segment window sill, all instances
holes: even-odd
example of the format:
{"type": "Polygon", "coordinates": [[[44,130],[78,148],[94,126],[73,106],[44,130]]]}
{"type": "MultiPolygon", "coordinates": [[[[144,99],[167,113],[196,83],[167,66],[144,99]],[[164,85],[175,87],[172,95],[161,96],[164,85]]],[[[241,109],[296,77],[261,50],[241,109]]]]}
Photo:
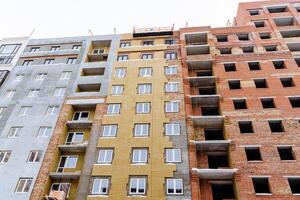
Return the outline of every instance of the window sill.
{"type": "Polygon", "coordinates": [[[256,196],[270,196],[274,194],[268,193],[256,193],[256,196]]]}

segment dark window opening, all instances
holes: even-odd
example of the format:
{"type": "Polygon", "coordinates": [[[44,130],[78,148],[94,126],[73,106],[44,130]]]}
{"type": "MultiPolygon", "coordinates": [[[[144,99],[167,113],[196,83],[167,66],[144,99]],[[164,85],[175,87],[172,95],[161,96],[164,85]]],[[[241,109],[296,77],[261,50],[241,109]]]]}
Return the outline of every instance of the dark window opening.
{"type": "Polygon", "coordinates": [[[294,59],[298,67],[300,67],[300,58],[296,58],[294,59]]]}
{"type": "Polygon", "coordinates": [[[202,71],[197,71],[196,73],[197,77],[204,76],[212,76],[212,71],[210,70],[200,70],[202,71]]]}
{"type": "Polygon", "coordinates": [[[254,133],[253,127],[252,125],[252,121],[239,121],[238,123],[240,131],[240,133],[254,133]]]}
{"type": "Polygon", "coordinates": [[[247,161],[260,161],[262,160],[261,156],[260,149],[259,147],[246,147],[245,150],[246,155],[247,159],[247,161]]]}
{"type": "Polygon", "coordinates": [[[300,106],[300,97],[289,97],[289,99],[290,103],[293,108],[299,108],[300,106]]]}
{"type": "Polygon", "coordinates": [[[287,7],[285,6],[283,7],[271,7],[267,8],[270,14],[271,13],[279,13],[286,12],[287,7]]]}
{"type": "Polygon", "coordinates": [[[250,10],[248,11],[251,16],[254,16],[259,15],[259,10],[250,10]]]}
{"type": "Polygon", "coordinates": [[[221,54],[231,54],[232,52],[231,53],[231,48],[221,48],[223,49],[219,49],[221,54]]]}
{"type": "Polygon", "coordinates": [[[254,51],[254,47],[252,46],[248,47],[242,47],[243,53],[253,53],[254,51]]]}
{"type": "Polygon", "coordinates": [[[265,22],[263,21],[255,21],[254,24],[256,28],[260,28],[265,27],[265,22]]]}
{"type": "Polygon", "coordinates": [[[261,101],[262,105],[264,109],[271,108],[275,108],[275,106],[274,99],[272,98],[262,98],[261,101]]]}
{"type": "Polygon", "coordinates": [[[228,42],[228,36],[226,35],[217,35],[219,36],[215,36],[217,37],[217,41],[220,42],[228,42]]]}
{"type": "Polygon", "coordinates": [[[241,89],[241,87],[240,80],[229,80],[228,82],[230,90],[231,89],[241,89]]]}
{"type": "Polygon", "coordinates": [[[204,132],[205,140],[224,140],[223,130],[221,129],[204,129],[204,132]]]}
{"type": "Polygon", "coordinates": [[[239,99],[237,100],[233,100],[234,107],[236,110],[239,109],[247,109],[247,107],[246,100],[244,99],[239,99]]]}
{"type": "Polygon", "coordinates": [[[295,86],[294,82],[292,78],[280,78],[280,80],[282,84],[283,87],[294,87],[295,86]]]}
{"type": "Polygon", "coordinates": [[[240,41],[248,41],[249,39],[249,34],[248,33],[246,34],[238,34],[237,36],[240,41]]]}
{"type": "Polygon", "coordinates": [[[286,68],[284,62],[285,61],[272,61],[273,64],[275,69],[282,69],[286,68]]]}
{"type": "Polygon", "coordinates": [[[228,72],[232,71],[236,71],[236,67],[235,63],[228,63],[224,64],[225,71],[228,72]]]}
{"type": "Polygon", "coordinates": [[[207,155],[208,159],[208,164],[210,169],[226,168],[229,167],[228,157],[226,153],[212,153],[207,155]]]}
{"type": "Polygon", "coordinates": [[[264,40],[267,39],[271,39],[271,34],[269,33],[259,33],[260,39],[264,40]]]}
{"type": "Polygon", "coordinates": [[[211,95],[216,94],[216,92],[215,87],[210,87],[212,88],[198,88],[199,95],[211,95]]]}
{"type": "Polygon", "coordinates": [[[273,121],[268,121],[271,132],[284,132],[284,127],[283,129],[282,121],[280,120],[271,120],[273,121]]]}
{"type": "Polygon", "coordinates": [[[235,196],[233,188],[233,184],[231,183],[212,183],[211,186],[213,198],[213,200],[217,200],[232,199],[236,199],[235,196]]]}
{"type": "Polygon", "coordinates": [[[267,88],[268,87],[267,84],[266,79],[255,79],[254,81],[256,88],[267,88]]]}
{"type": "Polygon", "coordinates": [[[300,194],[300,177],[289,177],[288,180],[291,191],[293,194],[300,194]]]}
{"type": "Polygon", "coordinates": [[[281,160],[295,160],[294,155],[292,148],[293,147],[277,147],[278,152],[281,160]]]}
{"type": "Polygon", "coordinates": [[[206,116],[219,115],[219,108],[217,107],[201,107],[201,112],[203,116],[206,116]]]}
{"type": "Polygon", "coordinates": [[[271,193],[270,191],[268,178],[266,177],[254,177],[256,178],[252,178],[254,189],[256,194],[267,194],[271,193]]]}
{"type": "Polygon", "coordinates": [[[275,45],[271,45],[269,46],[264,46],[264,47],[266,51],[266,52],[270,52],[277,51],[277,46],[275,45]]]}
{"type": "Polygon", "coordinates": [[[261,69],[260,64],[259,62],[249,62],[248,64],[249,68],[251,71],[254,70],[260,70],[261,69]]]}

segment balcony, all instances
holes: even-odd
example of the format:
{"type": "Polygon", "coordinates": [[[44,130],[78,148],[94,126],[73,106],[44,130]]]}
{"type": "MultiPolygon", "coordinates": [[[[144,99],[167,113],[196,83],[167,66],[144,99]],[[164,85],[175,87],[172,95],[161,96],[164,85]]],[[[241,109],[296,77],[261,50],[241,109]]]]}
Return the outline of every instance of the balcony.
{"type": "Polygon", "coordinates": [[[214,105],[218,105],[219,103],[219,99],[220,95],[213,94],[211,95],[189,95],[190,98],[193,105],[210,106],[214,105]]]}
{"type": "Polygon", "coordinates": [[[141,28],[135,28],[134,26],[133,33],[133,37],[137,37],[154,36],[171,35],[173,35],[174,26],[169,26],[171,27],[159,27],[141,28]]]}
{"type": "Polygon", "coordinates": [[[63,191],[50,191],[49,196],[45,196],[44,195],[43,200],[65,200],[66,198],[66,193],[63,191]]]}
{"type": "Polygon", "coordinates": [[[190,61],[188,62],[189,76],[191,77],[198,76],[196,77],[205,76],[212,76],[212,61],[208,60],[204,61],[190,61]]]}
{"type": "Polygon", "coordinates": [[[192,172],[197,173],[200,179],[217,180],[228,180],[233,179],[234,175],[237,173],[238,169],[230,169],[226,168],[222,169],[221,168],[217,169],[204,169],[194,168],[193,167],[192,172]]]}
{"type": "Polygon", "coordinates": [[[189,141],[195,145],[197,150],[203,152],[214,152],[223,151],[227,151],[228,148],[231,142],[231,140],[209,140],[197,141],[191,140],[193,141],[189,141]]]}
{"type": "Polygon", "coordinates": [[[206,116],[192,115],[190,117],[194,124],[194,126],[208,127],[211,128],[217,128],[222,126],[224,121],[224,116],[206,116]]]}
{"type": "Polygon", "coordinates": [[[197,55],[206,55],[210,54],[210,49],[209,45],[194,44],[192,45],[187,45],[186,48],[187,54],[188,56],[197,55]]]}
{"type": "Polygon", "coordinates": [[[86,62],[100,62],[107,61],[108,57],[108,53],[110,48],[111,42],[110,40],[94,40],[96,41],[92,41],[87,55],[86,62]]]}
{"type": "Polygon", "coordinates": [[[187,46],[192,46],[197,45],[195,46],[202,45],[207,45],[207,33],[205,32],[201,32],[203,33],[189,33],[185,34],[186,47],[187,46]]]}
{"type": "Polygon", "coordinates": [[[68,180],[73,179],[78,180],[80,178],[81,172],[82,171],[77,171],[73,172],[52,172],[48,175],[54,180],[57,179],[61,179],[68,180]]]}
{"type": "Polygon", "coordinates": [[[58,147],[61,153],[78,153],[85,152],[88,145],[88,143],[86,142],[84,143],[64,144],[58,146],[58,147]]]}
{"type": "Polygon", "coordinates": [[[93,121],[87,120],[74,120],[70,121],[66,121],[68,122],[66,124],[68,128],[91,128],[91,127],[93,123],[93,121]]]}

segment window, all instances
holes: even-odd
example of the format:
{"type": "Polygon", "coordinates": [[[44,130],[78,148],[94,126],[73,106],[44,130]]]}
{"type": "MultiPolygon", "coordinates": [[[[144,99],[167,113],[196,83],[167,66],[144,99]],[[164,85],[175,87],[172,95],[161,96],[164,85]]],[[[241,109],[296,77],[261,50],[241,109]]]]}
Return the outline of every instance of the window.
{"type": "Polygon", "coordinates": [[[272,120],[268,121],[271,132],[284,132],[284,127],[283,129],[282,121],[280,120],[272,120]]]}
{"type": "Polygon", "coordinates": [[[20,178],[17,184],[15,191],[17,193],[25,193],[29,192],[30,187],[33,181],[33,178],[20,178]]]}
{"type": "Polygon", "coordinates": [[[3,114],[6,109],[6,107],[0,107],[0,119],[1,119],[3,114]]]}
{"type": "Polygon", "coordinates": [[[257,89],[258,88],[268,88],[268,87],[266,79],[254,79],[254,83],[257,89]]]}
{"type": "Polygon", "coordinates": [[[154,55],[153,57],[153,54],[147,53],[148,54],[143,54],[141,55],[141,59],[145,60],[152,59],[153,59],[154,55]]]}
{"type": "Polygon", "coordinates": [[[50,106],[47,108],[46,115],[54,115],[58,114],[59,108],[59,106],[50,106]]]}
{"type": "Polygon", "coordinates": [[[165,53],[165,59],[170,60],[178,59],[177,58],[177,53],[175,52],[169,52],[165,53]]]}
{"type": "Polygon", "coordinates": [[[248,41],[249,39],[249,34],[247,33],[243,33],[245,34],[237,34],[238,39],[241,41],[248,41]]]}
{"type": "Polygon", "coordinates": [[[240,131],[240,133],[254,133],[253,127],[252,125],[252,121],[239,121],[238,123],[240,131]]]}
{"type": "Polygon", "coordinates": [[[276,61],[272,61],[273,65],[275,69],[282,69],[286,68],[283,60],[278,60],[276,61]]]}
{"type": "Polygon", "coordinates": [[[30,163],[36,163],[40,162],[42,154],[42,151],[31,151],[28,158],[27,162],[30,163]]]}
{"type": "Polygon", "coordinates": [[[165,42],[166,45],[175,45],[176,43],[177,42],[173,39],[166,39],[165,42]]]}
{"type": "Polygon", "coordinates": [[[300,67],[300,58],[299,57],[294,59],[298,67],[300,67]]]}
{"type": "Polygon", "coordinates": [[[46,79],[47,75],[47,73],[38,73],[36,77],[37,82],[38,81],[42,81],[46,79]]]}
{"type": "Polygon", "coordinates": [[[114,149],[101,149],[99,150],[98,159],[98,163],[101,164],[111,164],[112,162],[113,157],[114,149]]]}
{"type": "Polygon", "coordinates": [[[270,191],[268,177],[253,177],[252,180],[254,188],[256,194],[268,194],[272,193],[270,191]]]}
{"type": "Polygon", "coordinates": [[[178,92],[179,88],[179,83],[167,82],[169,83],[165,83],[165,92],[178,92]]]}
{"type": "Polygon", "coordinates": [[[166,149],[165,152],[166,160],[164,160],[168,163],[177,163],[181,162],[181,149],[166,149]]]}
{"type": "Polygon", "coordinates": [[[171,136],[180,135],[181,130],[180,125],[179,123],[167,123],[164,125],[164,129],[165,135],[171,136]]]}
{"type": "Polygon", "coordinates": [[[139,68],[139,76],[142,77],[151,77],[152,75],[152,67],[141,67],[143,68],[139,68]]]}
{"type": "Polygon", "coordinates": [[[120,61],[124,61],[129,59],[129,56],[127,55],[118,55],[118,56],[117,60],[120,61]]]}
{"type": "Polygon", "coordinates": [[[60,87],[56,88],[55,88],[54,92],[54,96],[64,96],[65,92],[66,92],[66,88],[60,87]]]}
{"type": "Polygon", "coordinates": [[[122,95],[124,90],[124,86],[122,85],[113,85],[111,90],[111,94],[114,95],[122,95]]]}
{"type": "Polygon", "coordinates": [[[277,149],[281,160],[295,160],[293,150],[291,146],[278,146],[277,149]]]}
{"type": "Polygon", "coordinates": [[[166,181],[166,190],[168,195],[179,195],[183,194],[183,183],[182,179],[167,178],[166,181]]]}
{"type": "Polygon", "coordinates": [[[24,60],[23,64],[21,65],[24,66],[28,66],[32,65],[33,61],[34,60],[24,60]]]}
{"type": "Polygon", "coordinates": [[[116,124],[113,124],[109,125],[103,125],[102,130],[102,136],[105,137],[115,137],[117,133],[118,127],[118,125],[116,124]]]}
{"type": "Polygon", "coordinates": [[[260,39],[262,40],[271,39],[271,34],[266,32],[267,33],[259,33],[260,39]]]}
{"type": "Polygon", "coordinates": [[[71,78],[72,72],[70,71],[63,71],[60,76],[60,79],[63,80],[69,80],[71,78]]]}
{"type": "Polygon", "coordinates": [[[179,102],[171,101],[169,102],[165,102],[165,112],[169,113],[174,112],[179,112],[179,102]]]}
{"type": "Polygon", "coordinates": [[[53,183],[51,187],[51,191],[64,191],[65,193],[66,195],[67,193],[67,197],[69,196],[69,192],[71,184],[69,183],[53,183]]]}
{"type": "Polygon", "coordinates": [[[245,150],[246,155],[247,159],[247,161],[260,161],[262,160],[261,156],[260,149],[259,147],[246,147],[245,150]]]}
{"type": "Polygon", "coordinates": [[[16,91],[14,90],[7,90],[6,93],[6,97],[13,97],[16,91]]]}
{"type": "Polygon", "coordinates": [[[260,101],[261,99],[261,103],[264,109],[271,108],[275,108],[274,98],[261,98],[260,101]]]}
{"type": "Polygon", "coordinates": [[[142,41],[142,45],[145,46],[150,46],[154,45],[154,41],[150,40],[146,40],[148,41],[142,41]]]}
{"type": "Polygon", "coordinates": [[[30,91],[29,89],[28,97],[37,97],[40,91],[39,89],[31,89],[30,91]]]}
{"type": "Polygon", "coordinates": [[[51,133],[51,127],[43,126],[41,126],[38,131],[38,135],[36,136],[41,137],[49,137],[51,133]]]}
{"type": "Polygon", "coordinates": [[[249,69],[252,71],[255,70],[260,70],[261,69],[260,64],[259,62],[248,62],[249,69]]]}
{"type": "Polygon", "coordinates": [[[141,114],[150,113],[150,108],[151,104],[148,102],[138,102],[140,103],[136,103],[136,112],[137,114],[141,114]]]}
{"type": "Polygon", "coordinates": [[[146,193],[146,184],[147,178],[145,177],[132,177],[130,178],[129,189],[129,194],[132,195],[145,195],[146,193]]]}
{"type": "Polygon", "coordinates": [[[139,148],[137,149],[133,149],[132,152],[132,163],[139,164],[143,163],[147,163],[148,161],[148,149],[139,148]]]}
{"type": "Polygon", "coordinates": [[[76,64],[77,58],[75,57],[71,58],[68,58],[66,65],[67,64],[76,64]]]}
{"type": "Polygon", "coordinates": [[[85,111],[78,111],[74,113],[73,120],[76,121],[87,121],[89,118],[89,112],[85,111]]]}
{"type": "Polygon", "coordinates": [[[231,48],[221,48],[220,50],[219,48],[220,54],[224,55],[225,54],[231,54],[232,52],[231,53],[231,48]]]}
{"type": "Polygon", "coordinates": [[[40,49],[40,47],[31,47],[30,52],[38,52],[40,49]]]}
{"type": "Polygon", "coordinates": [[[300,97],[289,97],[290,105],[291,103],[292,108],[299,108],[300,106],[300,97]]]}
{"type": "Polygon", "coordinates": [[[56,51],[60,49],[60,46],[51,46],[50,51],[56,51]]]}
{"type": "Polygon", "coordinates": [[[232,71],[236,71],[236,67],[235,63],[225,63],[224,66],[225,71],[228,72],[232,71]]]}
{"type": "Polygon", "coordinates": [[[264,46],[266,52],[270,52],[277,51],[277,46],[275,45],[267,45],[269,46],[264,46]]]}
{"type": "Polygon", "coordinates": [[[289,184],[292,194],[298,194],[296,195],[300,194],[300,188],[299,190],[300,186],[299,188],[300,182],[300,177],[288,177],[288,180],[289,184]]]}
{"type": "Polygon", "coordinates": [[[244,53],[253,53],[254,51],[254,47],[253,46],[250,46],[246,47],[242,47],[243,54],[244,53]]]}
{"type": "Polygon", "coordinates": [[[295,85],[293,79],[290,77],[286,78],[280,78],[280,80],[282,84],[283,87],[294,87],[295,85]]]}
{"type": "Polygon", "coordinates": [[[7,163],[11,154],[11,151],[6,151],[0,150],[0,162],[1,164],[6,163],[7,163]]]}
{"type": "Polygon", "coordinates": [[[104,49],[100,49],[96,48],[98,49],[93,49],[92,55],[93,54],[103,54],[104,53],[104,49]]]}
{"type": "Polygon", "coordinates": [[[47,65],[54,64],[54,60],[56,59],[45,59],[44,64],[47,65]]]}
{"type": "MultiPolygon", "coordinates": [[[[14,80],[19,81],[20,81],[24,78],[24,74],[16,74],[16,79],[14,80]]],[[[0,73],[0,75],[1,75],[1,74],[0,73]]]]}
{"type": "Polygon", "coordinates": [[[70,145],[82,143],[82,142],[84,138],[84,133],[82,132],[69,132],[66,139],[65,143],[66,145],[70,145]]]}
{"type": "Polygon", "coordinates": [[[241,87],[240,80],[228,80],[229,87],[231,90],[236,89],[241,89],[241,87]]]}
{"type": "Polygon", "coordinates": [[[176,66],[168,66],[166,67],[165,68],[165,75],[174,75],[178,73],[178,67],[176,66]]]}
{"type": "Polygon", "coordinates": [[[126,68],[117,68],[116,67],[114,76],[117,78],[122,78],[126,76],[126,68]]]}
{"type": "Polygon", "coordinates": [[[120,112],[120,110],[121,104],[115,103],[117,104],[108,104],[107,114],[111,115],[115,114],[119,114],[120,112]]]}
{"type": "Polygon", "coordinates": [[[217,35],[216,38],[217,38],[217,42],[228,42],[228,36],[226,35],[217,35]]]}
{"type": "Polygon", "coordinates": [[[139,124],[134,124],[134,136],[137,137],[147,137],[149,136],[150,124],[142,123],[137,123],[139,124]]]}
{"type": "Polygon", "coordinates": [[[71,155],[67,156],[61,156],[59,164],[57,170],[57,172],[64,172],[64,169],[67,168],[76,168],[78,158],[79,157],[74,155],[71,155]]]}
{"type": "Polygon", "coordinates": [[[271,13],[279,13],[286,12],[287,8],[286,6],[275,6],[273,7],[269,7],[267,8],[270,14],[271,13]]]}
{"type": "Polygon", "coordinates": [[[266,26],[265,22],[263,21],[255,21],[254,24],[256,28],[261,28],[266,26]]]}
{"type": "Polygon", "coordinates": [[[19,49],[21,45],[22,44],[4,44],[6,45],[1,45],[0,48],[0,54],[16,54],[19,49]]]}
{"type": "Polygon", "coordinates": [[[259,14],[259,10],[248,10],[249,14],[252,16],[260,15],[259,14]]]}
{"type": "Polygon", "coordinates": [[[4,57],[0,58],[0,64],[10,64],[12,61],[13,57],[11,56],[9,57],[4,57]]]}
{"type": "Polygon", "coordinates": [[[130,47],[131,46],[130,42],[125,41],[121,41],[123,42],[120,42],[120,48],[130,47]]]}
{"type": "Polygon", "coordinates": [[[138,84],[138,88],[136,89],[138,89],[137,93],[140,94],[150,94],[152,90],[152,84],[138,84]]]}
{"type": "Polygon", "coordinates": [[[236,110],[241,109],[247,109],[247,106],[246,99],[237,99],[233,100],[234,107],[236,110]]]}
{"type": "Polygon", "coordinates": [[[72,48],[74,50],[80,50],[81,49],[81,45],[73,45],[72,48]]]}
{"type": "Polygon", "coordinates": [[[29,111],[31,108],[30,106],[22,106],[20,109],[19,113],[18,114],[19,118],[20,116],[24,116],[28,115],[29,111]]]}
{"type": "Polygon", "coordinates": [[[92,195],[106,195],[108,194],[109,186],[109,178],[94,178],[93,182],[92,191],[92,195]]]}

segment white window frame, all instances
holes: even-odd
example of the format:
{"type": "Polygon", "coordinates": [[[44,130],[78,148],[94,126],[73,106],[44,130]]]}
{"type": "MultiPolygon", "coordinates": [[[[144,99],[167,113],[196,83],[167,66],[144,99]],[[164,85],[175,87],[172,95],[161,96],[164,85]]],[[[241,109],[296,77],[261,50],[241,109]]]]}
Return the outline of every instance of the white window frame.
{"type": "Polygon", "coordinates": [[[16,76],[15,81],[19,81],[17,82],[22,81],[23,77],[24,79],[24,74],[16,74],[16,76]]]}
{"type": "Polygon", "coordinates": [[[90,116],[90,112],[88,111],[75,111],[72,118],[73,121],[88,121],[90,116]],[[83,113],[87,113],[87,117],[82,117],[83,113]],[[79,115],[78,119],[75,119],[75,115],[78,114],[79,114],[79,115]]]}
{"type": "Polygon", "coordinates": [[[77,165],[78,161],[78,156],[76,155],[64,155],[60,157],[60,160],[57,168],[57,172],[63,173],[61,172],[64,172],[65,169],[75,169],[77,165]],[[69,165],[68,161],[69,163],[69,159],[73,158],[72,159],[74,158],[76,160],[75,165],[76,166],[71,165],[73,166],[67,166],[69,165]],[[60,167],[61,162],[63,157],[66,157],[67,158],[65,163],[63,167],[60,167]],[[60,172],[60,168],[61,169],[63,170],[60,172]]]}
{"type": "Polygon", "coordinates": [[[120,44],[120,48],[124,48],[132,46],[130,44],[130,42],[126,41],[125,41],[121,41],[120,44]]]}
{"type": "Polygon", "coordinates": [[[54,115],[58,114],[58,112],[59,106],[48,106],[48,107],[46,111],[46,115],[54,115]]]}
{"type": "Polygon", "coordinates": [[[60,80],[69,80],[70,79],[72,75],[72,71],[63,71],[60,76],[60,80]]]}
{"type": "Polygon", "coordinates": [[[7,150],[0,150],[0,164],[2,164],[7,163],[9,159],[12,152],[13,151],[7,150]]]}
{"type": "Polygon", "coordinates": [[[55,59],[51,58],[52,59],[45,59],[44,64],[45,65],[50,65],[54,64],[55,59]]]}
{"type": "Polygon", "coordinates": [[[112,148],[101,148],[103,149],[99,149],[97,161],[98,164],[112,164],[113,159],[114,155],[114,149],[112,148]],[[100,158],[103,154],[103,157],[104,155],[103,160],[100,160],[100,158]]]}
{"type": "Polygon", "coordinates": [[[18,117],[27,116],[29,111],[32,107],[30,106],[22,106],[19,111],[18,113],[18,117]]]}
{"type": "Polygon", "coordinates": [[[102,126],[102,137],[116,137],[118,130],[118,124],[106,124],[102,126]]]}
{"type": "Polygon", "coordinates": [[[151,112],[151,103],[149,102],[137,102],[136,105],[136,113],[139,114],[147,114],[151,112]]]}
{"type": "Polygon", "coordinates": [[[8,134],[8,138],[16,138],[20,136],[20,132],[21,128],[22,128],[24,127],[20,127],[14,126],[10,128],[10,130],[8,134]]]}
{"type": "Polygon", "coordinates": [[[165,59],[168,60],[173,60],[177,59],[177,52],[166,52],[165,55],[165,59]]]}
{"type": "Polygon", "coordinates": [[[181,127],[179,123],[165,123],[164,125],[165,131],[165,135],[169,136],[173,136],[180,135],[181,133],[181,127]],[[178,132],[175,131],[179,130],[178,131],[178,132]]]}
{"type": "Polygon", "coordinates": [[[76,45],[76,44],[72,46],[72,50],[80,50],[81,49],[81,45],[76,45]]]}
{"type": "Polygon", "coordinates": [[[150,60],[154,59],[154,54],[152,53],[142,53],[141,55],[141,59],[144,60],[150,60]]]}
{"type": "Polygon", "coordinates": [[[111,94],[114,95],[122,95],[124,91],[124,85],[112,85],[111,90],[111,94]]]}
{"type": "Polygon", "coordinates": [[[180,102],[178,101],[167,101],[169,102],[165,102],[165,112],[168,113],[178,113],[180,110],[180,102]]]}
{"type": "Polygon", "coordinates": [[[147,190],[147,178],[145,177],[131,177],[129,183],[129,195],[145,195],[147,190]],[[131,192],[131,191],[133,187],[133,182],[137,182],[135,183],[136,185],[136,192],[131,192]],[[145,191],[143,192],[139,192],[140,189],[142,189],[145,191]],[[140,187],[143,186],[145,187],[140,187]]]}
{"type": "Polygon", "coordinates": [[[56,46],[51,46],[50,51],[56,51],[60,50],[60,46],[58,45],[54,45],[56,46]]]}
{"type": "Polygon", "coordinates": [[[47,73],[38,73],[36,77],[37,82],[38,81],[42,81],[45,80],[46,76],[47,78],[47,73]]]}
{"type": "Polygon", "coordinates": [[[31,185],[33,181],[33,178],[19,178],[17,185],[15,189],[15,193],[25,193],[29,192],[31,185]],[[23,184],[20,182],[24,181],[24,183],[23,184]],[[21,186],[23,188],[18,188],[21,186]],[[19,190],[20,189],[22,190],[19,190]]]}
{"type": "Polygon", "coordinates": [[[165,75],[174,75],[178,74],[178,66],[166,66],[165,69],[165,75]]]}
{"type": "Polygon", "coordinates": [[[94,195],[107,195],[109,190],[110,179],[109,178],[99,177],[98,177],[93,179],[93,184],[91,194],[94,195]],[[99,188],[95,188],[96,183],[95,183],[96,181],[99,182],[99,188]],[[103,190],[102,192],[103,188],[107,188],[105,190],[107,191],[103,192],[103,190]]]}
{"type": "Polygon", "coordinates": [[[152,67],[140,67],[139,70],[139,76],[142,77],[151,77],[152,75],[152,67]]]}
{"type": "Polygon", "coordinates": [[[52,128],[48,126],[40,126],[38,132],[37,136],[40,137],[49,137],[51,134],[51,130],[52,128]]]}
{"type": "Polygon", "coordinates": [[[151,94],[152,92],[152,84],[150,83],[147,83],[143,84],[138,84],[137,93],[140,94],[151,94]]]}
{"type": "Polygon", "coordinates": [[[149,136],[150,128],[150,124],[148,123],[138,123],[134,124],[134,137],[147,137],[149,136]],[[140,131],[140,132],[137,131],[141,130],[140,131]]]}
{"type": "Polygon", "coordinates": [[[109,105],[108,103],[107,114],[108,115],[116,115],[120,114],[121,106],[121,104],[119,103],[110,103],[109,105]]]}
{"type": "Polygon", "coordinates": [[[81,144],[83,142],[84,136],[84,132],[68,132],[68,134],[65,141],[65,145],[81,144]],[[79,141],[75,141],[75,139],[77,135],[82,135],[82,137],[80,141],[78,140],[79,141]],[[71,141],[69,143],[68,139],[71,134],[73,134],[72,137],[71,141]]]}
{"type": "Polygon", "coordinates": [[[59,87],[55,88],[54,92],[54,96],[60,97],[64,96],[65,92],[66,92],[66,88],[64,87],[59,87]]]}
{"type": "Polygon", "coordinates": [[[174,93],[179,92],[179,83],[177,82],[169,82],[165,83],[165,92],[168,93],[174,93]]]}
{"type": "Polygon", "coordinates": [[[177,148],[166,148],[165,151],[165,159],[166,163],[181,163],[182,160],[181,149],[177,148]],[[177,155],[175,154],[179,154],[178,157],[179,155],[179,160],[176,159],[177,155]],[[171,156],[171,157],[168,156],[172,155],[171,156]]]}
{"type": "Polygon", "coordinates": [[[36,163],[40,162],[40,161],[42,157],[42,151],[38,150],[34,150],[30,151],[27,161],[27,163],[36,163]],[[33,156],[32,162],[31,160],[32,154],[33,156]]]}
{"type": "Polygon", "coordinates": [[[120,61],[124,61],[129,60],[129,55],[118,55],[118,56],[117,60],[120,61]]]}
{"type": "Polygon", "coordinates": [[[0,107],[0,119],[1,119],[3,114],[5,111],[7,107],[0,107]]]}
{"type": "Polygon", "coordinates": [[[22,66],[31,66],[33,62],[33,60],[24,60],[22,64],[22,66]]]}
{"type": "Polygon", "coordinates": [[[40,89],[30,89],[27,97],[31,98],[36,97],[37,97],[40,91],[40,89]]]}
{"type": "Polygon", "coordinates": [[[16,91],[17,90],[7,90],[6,93],[6,97],[8,98],[13,97],[16,91]]]}
{"type": "Polygon", "coordinates": [[[124,68],[115,68],[115,70],[114,77],[117,78],[122,78],[126,77],[126,68],[122,67],[124,68]]]}
{"type": "Polygon", "coordinates": [[[69,57],[67,60],[66,64],[76,64],[77,60],[77,58],[75,57],[69,57]]]}
{"type": "Polygon", "coordinates": [[[40,49],[40,47],[31,47],[30,51],[28,52],[38,52],[40,49]]]}
{"type": "Polygon", "coordinates": [[[132,151],[132,160],[131,160],[133,164],[144,164],[148,163],[148,149],[146,148],[133,148],[132,151]],[[145,154],[145,158],[144,156],[145,154]]]}
{"type": "Polygon", "coordinates": [[[166,189],[167,195],[182,195],[183,193],[183,179],[179,178],[167,178],[166,181],[166,189]],[[177,184],[178,180],[179,182],[180,187],[178,188],[177,189],[177,184]],[[169,192],[169,188],[173,190],[173,192],[169,192]],[[182,190],[180,191],[182,192],[177,192],[178,189],[182,190]]]}

